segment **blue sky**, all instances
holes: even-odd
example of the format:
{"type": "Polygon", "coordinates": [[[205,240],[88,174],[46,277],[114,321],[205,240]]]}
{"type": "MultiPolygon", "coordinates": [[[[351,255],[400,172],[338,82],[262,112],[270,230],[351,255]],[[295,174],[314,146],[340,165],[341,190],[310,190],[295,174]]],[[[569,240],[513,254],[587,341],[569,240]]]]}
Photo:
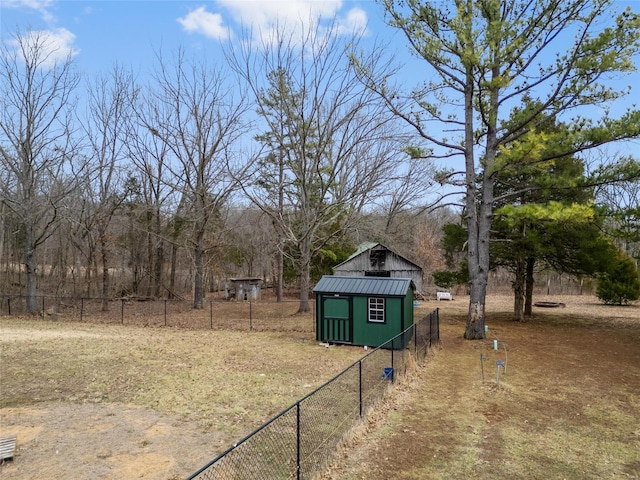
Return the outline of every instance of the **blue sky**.
{"type": "Polygon", "coordinates": [[[371,38],[382,32],[389,36],[400,37],[383,24],[381,6],[370,0],[217,0],[213,1],[195,0],[112,0],[108,1],[64,0],[0,0],[2,39],[6,38],[16,31],[16,27],[23,29],[30,28],[49,32],[52,41],[63,51],[72,50],[75,54],[74,60],[82,72],[89,74],[109,70],[115,62],[141,73],[151,68],[157,51],[173,51],[178,45],[188,50],[212,49],[216,51],[220,43],[237,39],[241,23],[252,24],[255,31],[268,32],[277,18],[293,24],[310,15],[326,21],[336,15],[341,25],[349,29],[365,25],[371,38]]]}
{"type": "MultiPolygon", "coordinates": [[[[215,46],[219,40],[225,41],[237,39],[240,23],[251,24],[263,32],[273,27],[276,18],[292,23],[309,16],[309,11],[315,17],[326,20],[336,16],[341,24],[350,29],[359,25],[366,25],[369,37],[382,35],[390,40],[393,46],[404,54],[406,42],[390,28],[384,24],[382,7],[373,0],[0,0],[0,29],[4,40],[18,27],[22,29],[29,27],[50,32],[52,38],[63,48],[70,48],[77,53],[76,59],[82,70],[107,69],[116,61],[124,65],[144,66],[152,62],[154,52],[160,48],[171,49],[179,45],[188,48],[202,48],[208,45],[215,46]]],[[[617,0],[616,4],[621,8],[629,6],[640,12],[640,0],[617,0]]]]}
{"type": "MultiPolygon", "coordinates": [[[[0,30],[2,41],[6,41],[18,28],[22,30],[29,28],[46,32],[60,52],[74,51],[74,61],[82,73],[90,75],[110,71],[116,62],[126,68],[131,67],[139,79],[152,69],[158,52],[173,52],[178,47],[183,47],[186,52],[206,49],[213,56],[220,54],[220,43],[238,41],[241,24],[252,25],[255,31],[265,33],[272,29],[276,21],[285,22],[289,25],[300,24],[300,19],[308,19],[310,14],[322,22],[337,17],[339,23],[349,32],[358,27],[366,28],[366,40],[374,41],[383,38],[388,47],[388,54],[408,64],[406,70],[407,86],[422,79],[416,77],[416,72],[424,72],[424,64],[410,55],[406,41],[400,33],[384,24],[383,8],[373,0],[0,0],[0,30]]],[[[640,0],[617,0],[616,5],[621,9],[629,6],[640,13],[640,0]]]]}
{"type": "MultiPolygon", "coordinates": [[[[366,26],[366,39],[372,41],[383,39],[388,46],[388,53],[401,61],[409,63],[401,80],[409,87],[422,80],[427,73],[424,63],[414,59],[408,51],[405,40],[400,33],[385,25],[382,7],[373,0],[92,0],[0,0],[0,25],[2,41],[6,41],[19,28],[23,30],[30,28],[47,32],[51,39],[51,44],[57,46],[61,52],[74,51],[74,60],[80,72],[89,76],[110,71],[117,61],[124,68],[131,68],[139,81],[154,68],[156,52],[173,52],[178,47],[184,48],[186,52],[206,50],[213,58],[220,54],[220,43],[237,41],[241,34],[240,24],[252,24],[255,32],[267,33],[274,26],[276,19],[289,25],[298,24],[310,14],[321,21],[328,21],[335,16],[346,31],[366,26]]],[[[640,74],[623,79],[624,84],[635,86],[630,100],[640,104],[640,74]]],[[[615,4],[620,10],[628,6],[640,13],[640,0],[619,0],[615,4]]],[[[639,145],[636,141],[629,150],[633,153],[639,145]]]]}

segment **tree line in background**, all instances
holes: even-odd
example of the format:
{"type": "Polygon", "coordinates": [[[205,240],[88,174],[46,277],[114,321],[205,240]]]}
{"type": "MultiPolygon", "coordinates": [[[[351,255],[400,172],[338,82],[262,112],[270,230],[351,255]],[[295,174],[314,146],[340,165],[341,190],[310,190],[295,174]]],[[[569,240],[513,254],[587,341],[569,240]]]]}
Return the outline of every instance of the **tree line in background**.
{"type": "Polygon", "coordinates": [[[458,1],[453,9],[441,3],[413,1],[383,2],[391,25],[405,33],[412,49],[430,66],[433,76],[411,91],[393,82],[400,69],[386,58],[383,44],[365,52],[360,31],[346,38],[337,26],[304,28],[296,33],[283,28],[261,44],[238,42],[224,51],[224,61],[186,56],[186,52],[157,53],[153,75],[142,85],[120,64],[99,78],[83,81],[70,56],[56,62],[45,37],[34,31],[18,31],[0,54],[1,101],[0,256],[4,290],[26,294],[28,311],[35,312],[38,287],[52,293],[105,297],[130,294],[172,298],[190,292],[194,308],[202,308],[206,292],[215,289],[229,276],[259,276],[273,284],[280,300],[285,284],[295,284],[300,296],[300,312],[308,311],[311,282],[348,256],[361,241],[380,241],[422,266],[427,278],[435,271],[438,285],[470,284],[470,302],[466,338],[484,338],[484,301],[490,270],[501,267],[513,273],[514,317],[521,321],[531,310],[534,272],[545,269],[599,277],[613,304],[621,298],[615,283],[626,271],[628,287],[637,279],[639,200],[640,167],[634,158],[599,158],[591,165],[583,154],[615,141],[637,138],[640,132],[639,112],[630,109],[618,118],[586,119],[579,109],[605,105],[625,94],[603,82],[608,75],[633,70],[640,34],[639,16],[626,10],[610,27],[593,30],[610,5],[607,1],[536,2],[458,1]],[[576,34],[574,44],[555,59],[545,55],[556,38],[568,32],[576,34]],[[433,160],[446,161],[461,156],[465,169],[436,170],[433,160]]]}
{"type": "Polygon", "coordinates": [[[157,54],[155,71],[147,84],[139,85],[128,70],[117,64],[108,74],[83,82],[70,56],[54,62],[47,38],[36,31],[17,31],[13,43],[4,43],[1,58],[2,94],[2,230],[0,249],[5,290],[26,294],[29,311],[37,312],[36,289],[63,294],[98,296],[108,299],[114,295],[132,294],[171,298],[192,291],[194,308],[202,308],[205,294],[230,276],[260,276],[275,284],[280,299],[285,281],[297,283],[301,311],[307,311],[310,280],[347,255],[354,242],[372,239],[394,243],[407,255],[421,256],[414,242],[428,206],[423,203],[431,188],[430,166],[403,153],[410,137],[376,94],[357,81],[354,66],[346,52],[357,47],[357,34],[345,40],[335,26],[327,30],[304,30],[301,37],[282,28],[274,39],[258,47],[226,52],[227,63],[188,56],[184,51],[157,54]]]}

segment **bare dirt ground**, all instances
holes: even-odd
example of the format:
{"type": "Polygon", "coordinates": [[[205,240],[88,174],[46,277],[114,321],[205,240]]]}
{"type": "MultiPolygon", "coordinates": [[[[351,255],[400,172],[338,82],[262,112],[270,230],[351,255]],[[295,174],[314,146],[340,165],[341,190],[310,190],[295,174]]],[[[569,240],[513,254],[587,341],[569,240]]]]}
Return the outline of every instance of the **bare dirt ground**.
{"type": "Polygon", "coordinates": [[[195,466],[205,463],[206,457],[202,455],[208,446],[221,447],[221,438],[215,432],[204,432],[199,424],[176,416],[158,413],[150,409],[127,405],[95,403],[69,404],[54,402],[27,408],[2,408],[2,435],[18,435],[18,454],[14,461],[9,461],[0,467],[0,477],[4,479],[111,479],[116,480],[141,478],[156,479],[183,478],[187,476],[171,472],[195,470],[195,466]]]}
{"type": "MultiPolygon", "coordinates": [[[[602,479],[640,479],[640,306],[604,307],[592,296],[540,298],[565,303],[567,308],[536,308],[532,319],[523,325],[509,321],[511,297],[489,297],[487,340],[470,342],[462,339],[467,298],[457,298],[452,302],[422,302],[415,317],[440,307],[442,343],[424,367],[400,381],[380,410],[357,429],[324,479],[602,479]],[[496,360],[502,360],[507,366],[496,383],[496,360]],[[493,350],[493,339],[498,340],[499,350],[493,350]]],[[[254,335],[243,332],[208,331],[95,325],[0,318],[0,436],[18,435],[17,458],[0,466],[0,479],[182,479],[267,419],[361,355],[361,350],[353,348],[318,349],[307,327],[293,327],[285,333],[264,332],[254,335]]]]}

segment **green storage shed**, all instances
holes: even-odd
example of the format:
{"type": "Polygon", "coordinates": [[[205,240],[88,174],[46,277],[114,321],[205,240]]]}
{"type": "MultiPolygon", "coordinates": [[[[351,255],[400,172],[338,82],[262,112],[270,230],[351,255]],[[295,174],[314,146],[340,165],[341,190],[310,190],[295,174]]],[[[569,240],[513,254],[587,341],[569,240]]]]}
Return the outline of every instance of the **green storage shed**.
{"type": "MultiPolygon", "coordinates": [[[[316,297],[316,337],[318,341],[329,343],[339,343],[361,346],[378,347],[406,329],[414,323],[413,308],[415,285],[410,278],[364,277],[353,277],[324,275],[313,290],[316,297]]],[[[399,349],[405,348],[410,336],[394,344],[394,348],[399,349]]]]}

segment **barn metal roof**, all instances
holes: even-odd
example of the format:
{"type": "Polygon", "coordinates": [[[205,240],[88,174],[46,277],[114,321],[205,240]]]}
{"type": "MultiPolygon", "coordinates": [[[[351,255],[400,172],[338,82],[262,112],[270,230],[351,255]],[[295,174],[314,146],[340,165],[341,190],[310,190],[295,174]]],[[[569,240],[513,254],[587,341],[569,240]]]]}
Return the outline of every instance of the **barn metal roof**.
{"type": "Polygon", "coordinates": [[[325,275],[321,279],[316,285],[312,292],[317,293],[357,294],[366,295],[395,296],[404,296],[410,288],[416,289],[411,279],[407,278],[369,277],[353,277],[325,275]]]}
{"type": "Polygon", "coordinates": [[[363,253],[381,244],[380,244],[376,242],[363,242],[357,247],[356,251],[347,258],[343,263],[354,258],[363,253]]]}

